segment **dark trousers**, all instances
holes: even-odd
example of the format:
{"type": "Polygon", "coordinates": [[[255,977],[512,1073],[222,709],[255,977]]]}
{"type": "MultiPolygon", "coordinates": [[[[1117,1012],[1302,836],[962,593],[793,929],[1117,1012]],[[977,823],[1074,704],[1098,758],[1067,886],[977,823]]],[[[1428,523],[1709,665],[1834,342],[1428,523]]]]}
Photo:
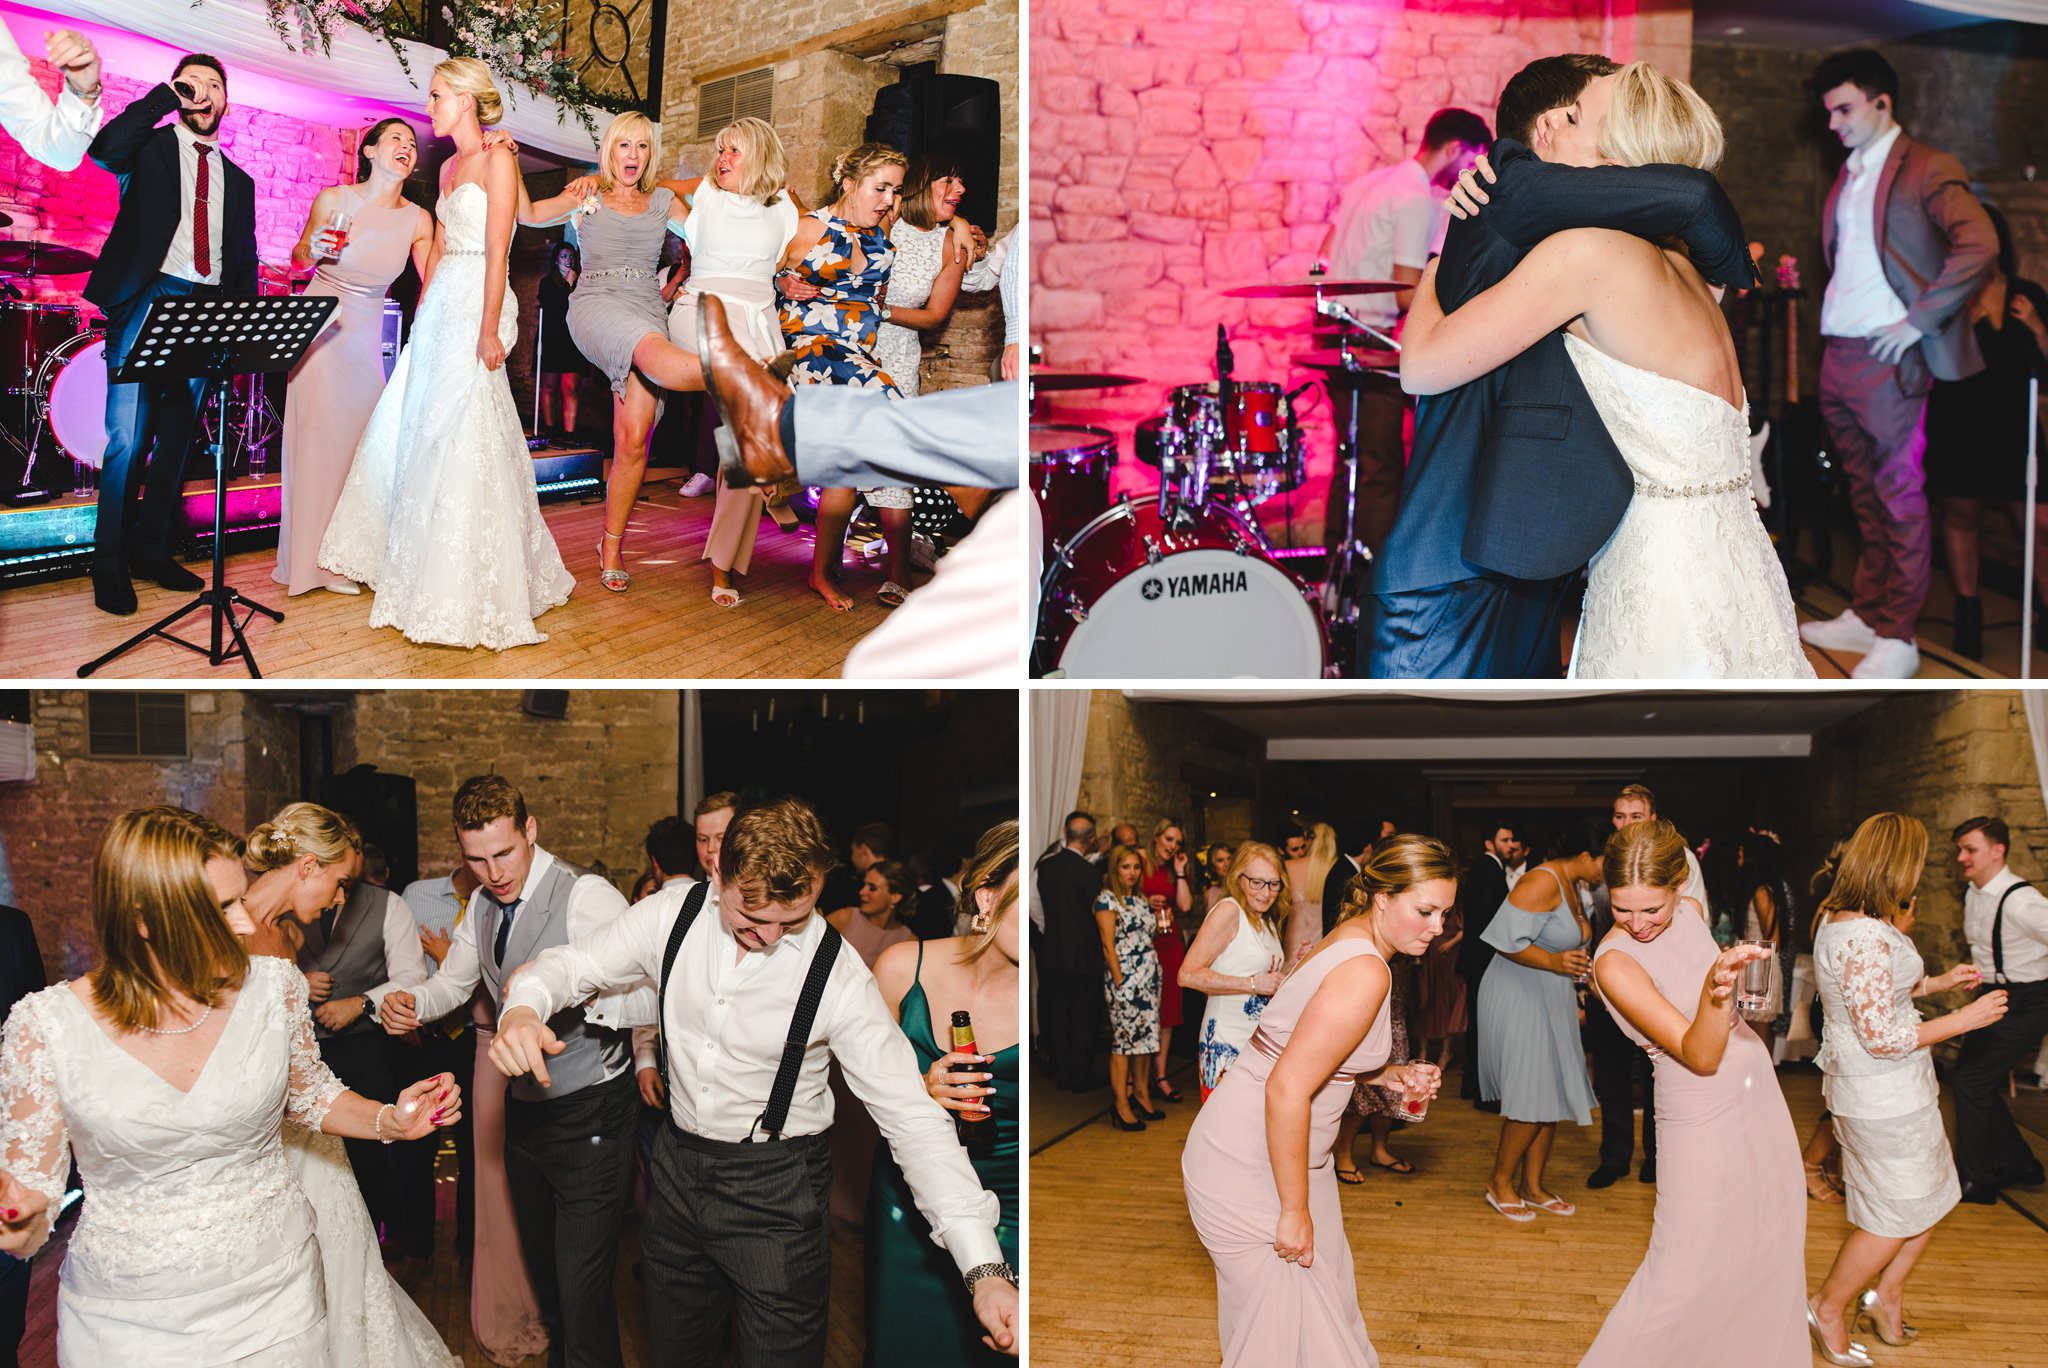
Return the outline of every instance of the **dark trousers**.
{"type": "MultiPolygon", "coordinates": [[[[1396,377],[1372,372],[1332,386],[1332,419],[1341,440],[1349,420],[1349,407],[1354,401],[1358,406],[1354,537],[1378,554],[1396,517],[1406,465],[1403,431],[1407,402],[1396,377]]],[[[1324,541],[1333,558],[1344,537],[1346,474],[1342,461],[1334,461],[1324,520],[1324,541]]]]}
{"type": "Polygon", "coordinates": [[[656,1140],[649,1214],[642,1236],[652,1356],[656,1368],[716,1368],[725,1363],[729,1326],[736,1322],[736,1361],[743,1368],[814,1368],[824,1362],[831,1262],[827,1215],[832,1175],[829,1133],[758,1143],[719,1142],[692,1135],[669,1123],[656,1140]]]}
{"type": "Polygon", "coordinates": [[[1635,1151],[1634,1084],[1639,1076],[1642,1082],[1643,1114],[1642,1139],[1645,1164],[1654,1164],[1656,1152],[1654,1109],[1653,1070],[1648,1054],[1629,1040],[1598,1001],[1589,1001],[1586,1010],[1586,1039],[1593,1057],[1594,1088],[1601,1113],[1600,1167],[1629,1169],[1635,1151]]]}
{"type": "Polygon", "coordinates": [[[25,1332],[26,1309],[30,1288],[32,1263],[0,1253],[0,1368],[18,1368],[19,1347],[25,1332]]]}
{"type": "Polygon", "coordinates": [[[1818,406],[1847,479],[1862,542],[1852,596],[1852,609],[1881,637],[1912,639],[1930,581],[1932,541],[1923,467],[1925,444],[1923,421],[1931,379],[1916,347],[1896,367],[1875,360],[1865,339],[1824,338],[1818,406]]]}
{"type": "MultiPolygon", "coordinates": [[[[439,1143],[438,1134],[419,1140],[385,1145],[375,1140],[345,1139],[343,1143],[372,1221],[381,1227],[383,1237],[405,1255],[427,1258],[433,1253],[433,1166],[439,1143]]],[[[382,1032],[374,1029],[320,1040],[321,1057],[342,1081],[359,1094],[378,1100],[395,1100],[404,1088],[437,1071],[418,1048],[400,1045],[382,1032]]]]}
{"type": "Polygon", "coordinates": [[[630,1202],[634,1159],[634,1136],[639,1100],[632,1070],[560,1098],[534,1102],[506,1098],[506,1167],[522,1251],[550,1341],[550,1368],[618,1368],[622,1362],[613,1277],[619,1233],[630,1202]]]}
{"type": "MultiPolygon", "coordinates": [[[[184,467],[205,382],[177,380],[160,383],[110,384],[107,389],[106,428],[108,439],[100,475],[94,548],[94,563],[111,567],[126,559],[150,561],[168,558],[172,525],[182,494],[184,467]],[[138,491],[143,495],[139,513],[133,508],[138,491]]],[[[107,312],[106,359],[110,371],[124,362],[154,300],[217,293],[217,288],[162,275],[130,300],[107,312]]]]}
{"type": "MultiPolygon", "coordinates": [[[[437,1073],[452,1073],[466,1100],[472,1094],[475,1058],[473,1029],[466,1029],[452,1039],[435,1025],[424,1028],[417,1077],[400,1070],[402,1087],[437,1073]]],[[[397,1159],[401,1166],[398,1185],[406,1205],[423,1210],[427,1216],[424,1249],[416,1248],[409,1239],[404,1252],[430,1258],[433,1249],[434,1187],[438,1142],[435,1136],[422,1141],[390,1148],[417,1152],[397,1159]]],[[[474,1246],[474,1173],[471,1117],[467,1108],[455,1125],[442,1133],[453,1139],[457,1163],[455,1248],[460,1258],[471,1259],[474,1246]]],[[[400,1044],[402,1061],[413,1053],[400,1044]]]]}
{"type": "Polygon", "coordinates": [[[1100,970],[1086,974],[1052,969],[1046,976],[1046,999],[1041,1005],[1058,1085],[1079,1088],[1093,1081],[1097,1025],[1103,1002],[1100,970]]]}
{"type": "Polygon", "coordinates": [[[1561,613],[1576,576],[1544,581],[1515,580],[1500,576],[1485,576],[1419,590],[1377,594],[1373,630],[1360,633],[1359,677],[1382,678],[1557,678],[1563,674],[1560,631],[1561,613]]]}
{"type": "Polygon", "coordinates": [[[1480,1097],[1478,1078],[1479,1018],[1480,1001],[1479,986],[1485,970],[1482,966],[1479,973],[1460,975],[1466,986],[1468,1026],[1462,1040],[1461,1053],[1461,1098],[1476,1100],[1480,1097]]]}
{"type": "Polygon", "coordinates": [[[1987,981],[1982,991],[2003,987],[2009,994],[2007,1015],[1992,1025],[1965,1035],[1952,1077],[1956,1123],[1955,1160],[1963,1183],[1992,1187],[2031,1178],[2043,1168],[2012,1119],[2003,1095],[2008,1072],[2036,1051],[2048,1029],[2048,982],[1996,985],[1987,981]]]}

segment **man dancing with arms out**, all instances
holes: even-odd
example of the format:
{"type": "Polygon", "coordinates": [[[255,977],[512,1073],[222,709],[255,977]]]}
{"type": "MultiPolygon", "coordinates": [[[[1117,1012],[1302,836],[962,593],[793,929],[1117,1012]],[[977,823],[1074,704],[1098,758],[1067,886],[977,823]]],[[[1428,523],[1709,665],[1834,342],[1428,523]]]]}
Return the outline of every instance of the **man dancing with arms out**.
{"type": "Polygon", "coordinates": [[[553,1014],[596,993],[656,980],[669,1121],[656,1145],[643,1241],[654,1362],[704,1368],[725,1362],[728,1323],[737,1304],[738,1361],[748,1368],[799,1368],[824,1362],[831,1259],[826,1214],[830,1185],[828,1063],[833,1059],[888,1141],[938,1242],[958,1265],[989,1347],[1014,1355],[1019,1327],[1018,1290],[995,1235],[998,1201],[981,1187],[958,1142],[951,1118],[927,1095],[913,1049],[891,1017],[868,970],[814,909],[833,852],[815,812],[800,799],[782,798],[739,814],[723,835],[717,883],[674,881],[595,933],[545,951],[512,982],[490,1058],[505,1073],[546,1087],[563,1046],[548,1023],[553,1014]]]}

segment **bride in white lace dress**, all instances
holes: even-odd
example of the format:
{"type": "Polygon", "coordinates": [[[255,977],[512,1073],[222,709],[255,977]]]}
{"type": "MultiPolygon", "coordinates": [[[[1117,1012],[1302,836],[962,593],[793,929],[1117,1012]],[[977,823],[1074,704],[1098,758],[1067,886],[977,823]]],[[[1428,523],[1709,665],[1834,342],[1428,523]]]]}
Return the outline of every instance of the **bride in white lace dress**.
{"type": "MultiPolygon", "coordinates": [[[[1435,296],[1433,262],[1419,285],[1402,340],[1402,383],[1413,393],[1436,393],[1485,375],[1560,327],[1578,374],[1634,477],[1636,494],[1608,543],[1594,556],[1574,646],[1572,675],[1582,678],[1810,678],[1787,583],[1751,494],[1748,420],[1738,358],[1714,293],[1680,250],[1607,229],[1575,229],[1550,236],[1530,251],[1507,279],[1445,316],[1435,296]]],[[[1617,164],[1675,163],[1711,170],[1720,159],[1724,139],[1712,111],[1692,89],[1639,61],[1617,72],[1599,138],[1601,156],[1617,164]]]]}
{"type": "Polygon", "coordinates": [[[435,67],[427,108],[435,134],[454,138],[458,153],[444,166],[428,280],[409,339],[369,422],[319,552],[319,565],[374,589],[371,626],[395,626],[414,642],[499,649],[547,640],[534,621],[548,609],[566,602],[574,583],[539,512],[532,461],[502,363],[517,334],[516,303],[506,284],[507,254],[519,190],[514,152],[483,145],[481,126],[503,116],[487,67],[471,58],[455,58],[435,67]]]}
{"type": "Polygon", "coordinates": [[[1,1249],[25,1257],[45,1244],[74,1156],[87,1194],[58,1282],[57,1351],[60,1364],[201,1364],[253,1368],[309,1368],[368,1361],[366,1346],[341,1343],[355,1329],[336,1325],[323,1290],[317,1207],[295,1176],[280,1139],[283,1120],[331,1135],[417,1139],[459,1118],[460,1092],[448,1074],[415,1083],[395,1103],[380,1104],[347,1090],[318,1057],[302,975],[283,959],[246,956],[227,926],[246,882],[232,838],[208,820],[176,808],[152,808],[117,818],[102,841],[94,869],[95,925],[103,961],[91,975],[34,993],[14,1006],[0,1047],[1,1249]]]}

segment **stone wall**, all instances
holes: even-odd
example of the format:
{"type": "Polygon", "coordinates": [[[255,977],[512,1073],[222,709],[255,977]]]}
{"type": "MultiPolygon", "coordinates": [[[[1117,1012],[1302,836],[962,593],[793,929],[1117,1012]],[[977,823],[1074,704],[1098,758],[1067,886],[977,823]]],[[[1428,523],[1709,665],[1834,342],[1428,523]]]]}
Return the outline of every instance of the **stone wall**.
{"type": "Polygon", "coordinates": [[[15,903],[30,915],[51,980],[73,976],[96,962],[91,914],[91,871],[94,852],[108,823],[125,810],[170,803],[199,811],[237,832],[247,832],[295,795],[291,777],[296,768],[295,727],[290,717],[258,695],[231,691],[197,691],[187,695],[188,759],[177,761],[91,758],[88,751],[86,693],[77,689],[36,691],[31,704],[38,748],[38,775],[32,784],[0,786],[0,855],[10,870],[15,903]]]}
{"type": "MultiPolygon", "coordinates": [[[[252,177],[256,185],[255,215],[259,261],[283,264],[299,236],[317,190],[352,177],[354,144],[360,129],[327,126],[231,103],[220,134],[224,154],[252,177]]],[[[32,160],[12,138],[0,138],[0,208],[15,219],[5,236],[18,240],[35,239],[99,252],[119,209],[116,178],[86,158],[74,172],[60,172],[32,160]]],[[[102,98],[108,119],[153,87],[154,83],[108,73],[102,98]]],[[[48,277],[33,297],[52,302],[78,302],[87,276],[48,277]]],[[[56,93],[61,77],[46,61],[32,59],[31,72],[45,93],[56,93]]]]}
{"type": "MultiPolygon", "coordinates": [[[[1428,117],[1439,106],[1458,105],[1491,117],[1506,78],[1539,55],[1602,50],[1625,62],[1640,53],[1682,73],[1690,41],[1690,4],[1544,0],[1478,4],[1460,0],[1287,0],[1266,6],[1242,0],[1044,0],[1032,9],[1033,338],[1054,370],[1133,372],[1152,383],[1055,406],[1058,419],[1109,426],[1120,441],[1119,489],[1156,487],[1156,478],[1130,451],[1134,423],[1162,409],[1166,388],[1213,379],[1216,326],[1229,327],[1238,377],[1297,384],[1311,375],[1291,367],[1290,356],[1310,349],[1307,303],[1224,299],[1224,289],[1304,274],[1324,237],[1343,189],[1362,174],[1411,154],[1428,117]]],[[[1318,542],[1332,447],[1327,404],[1309,420],[1311,477],[1291,501],[1292,524],[1303,541],[1318,542]]]]}
{"type": "Polygon", "coordinates": [[[1149,836],[1153,822],[1169,817],[1183,822],[1188,840],[1196,845],[1216,840],[1239,841],[1250,835],[1266,761],[1261,739],[1178,703],[1132,702],[1119,692],[1103,690],[1092,695],[1082,777],[1076,807],[1092,813],[1105,840],[1114,823],[1127,820],[1139,829],[1141,841],[1149,836]],[[1229,784],[1212,803],[1209,794],[1218,777],[1229,784]],[[1198,782],[1196,769],[1216,776],[1198,782]]]}
{"type": "Polygon", "coordinates": [[[420,690],[365,691],[356,697],[352,728],[338,731],[336,769],[343,772],[359,762],[411,777],[416,782],[421,875],[427,877],[449,872],[457,859],[449,809],[457,786],[474,774],[499,772],[520,787],[539,826],[542,845],[582,865],[602,864],[623,892],[646,863],[642,841],[651,822],[678,809],[680,699],[672,690],[582,690],[572,693],[564,720],[525,715],[518,690],[420,690]]]}
{"type": "Polygon", "coordinates": [[[1969,816],[1991,814],[2006,819],[2014,834],[2008,862],[2024,877],[2039,879],[2048,871],[2048,820],[2020,696],[2007,689],[1902,694],[1819,735],[1812,760],[1798,770],[1785,837],[1791,868],[1802,876],[1818,866],[1829,845],[1874,812],[1892,810],[1916,817],[1927,825],[1930,837],[1928,864],[1919,885],[1914,939],[1937,972],[1968,956],[1961,929],[1963,880],[1957,875],[1949,832],[1969,816]]]}

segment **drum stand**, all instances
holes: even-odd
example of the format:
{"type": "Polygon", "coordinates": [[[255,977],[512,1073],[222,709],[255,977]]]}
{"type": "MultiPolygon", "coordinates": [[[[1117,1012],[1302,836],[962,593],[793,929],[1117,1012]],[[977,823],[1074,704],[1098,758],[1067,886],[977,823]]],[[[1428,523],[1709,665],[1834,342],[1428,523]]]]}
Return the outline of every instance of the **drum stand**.
{"type": "MultiPolygon", "coordinates": [[[[153,302],[123,365],[109,374],[109,383],[159,383],[181,379],[202,379],[209,393],[233,375],[289,371],[296,364],[339,302],[330,295],[252,299],[166,298],[153,302]]],[[[151,638],[158,636],[201,654],[215,667],[239,655],[253,678],[262,678],[243,629],[258,613],[281,623],[284,614],[249,599],[225,583],[225,497],[228,480],[223,429],[215,427],[209,444],[215,475],[211,582],[192,601],[76,670],[81,679],[151,638]],[[169,629],[193,612],[206,609],[211,623],[210,647],[203,647],[173,634],[169,629]],[[250,610],[238,621],[239,606],[250,610]]],[[[182,463],[184,452],[168,454],[182,463]]],[[[151,459],[163,459],[167,453],[154,452],[151,459]]]]}
{"type": "MultiPolygon", "coordinates": [[[[1356,383],[1343,385],[1345,416],[1339,454],[1346,464],[1344,536],[1328,574],[1336,595],[1334,623],[1348,633],[1355,632],[1360,620],[1359,610],[1375,553],[1358,541],[1356,534],[1356,492],[1358,480],[1360,391],[1356,383]]],[[[1340,302],[1317,298],[1316,315],[1338,320],[1398,354],[1401,344],[1386,332],[1365,323],[1340,302]]],[[[1337,385],[1326,380],[1334,405],[1338,400],[1337,385]]]]}

